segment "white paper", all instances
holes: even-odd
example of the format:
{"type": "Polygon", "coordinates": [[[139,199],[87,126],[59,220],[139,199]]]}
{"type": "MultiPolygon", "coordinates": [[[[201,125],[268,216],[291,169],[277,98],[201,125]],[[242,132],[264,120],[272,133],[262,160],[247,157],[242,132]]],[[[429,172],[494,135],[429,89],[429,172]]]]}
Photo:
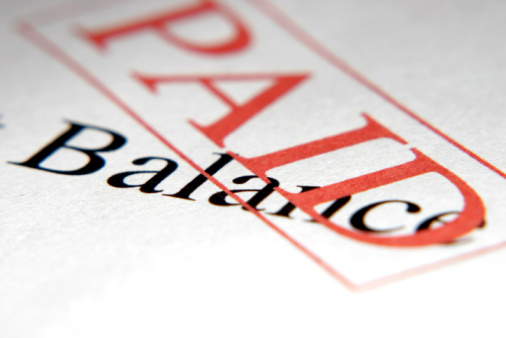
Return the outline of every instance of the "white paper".
{"type": "Polygon", "coordinates": [[[106,1],[75,1],[1,2],[0,73],[0,183],[1,187],[0,268],[0,333],[2,337],[146,337],[371,336],[502,336],[501,313],[505,276],[502,271],[505,237],[503,205],[506,196],[505,123],[503,116],[505,5],[496,1],[379,1],[284,1],[250,0],[213,2],[148,0],[106,1]],[[314,222],[294,200],[304,194],[319,201],[313,211],[329,219],[314,222]],[[250,159],[242,164],[225,153],[250,159]],[[263,163],[263,155],[276,154],[263,163]],[[259,164],[265,163],[266,180],[259,164]]]}

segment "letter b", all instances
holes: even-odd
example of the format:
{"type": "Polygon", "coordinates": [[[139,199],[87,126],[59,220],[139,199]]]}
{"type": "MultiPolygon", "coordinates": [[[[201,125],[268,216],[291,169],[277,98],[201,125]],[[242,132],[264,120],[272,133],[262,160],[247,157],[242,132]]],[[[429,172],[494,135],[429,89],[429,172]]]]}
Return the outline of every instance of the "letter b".
{"type": "Polygon", "coordinates": [[[126,139],[121,135],[112,131],[96,127],[83,125],[70,122],[70,128],[41,150],[24,162],[19,163],[15,162],[9,162],[9,163],[59,174],[68,175],[82,175],[94,173],[102,168],[105,164],[105,160],[96,153],[112,151],[121,147],[126,143],[126,139]],[[88,163],[78,169],[70,170],[59,170],[41,166],[43,162],[60,149],[62,148],[71,149],[84,154],[89,158],[88,163]],[[95,130],[109,134],[112,138],[109,144],[101,148],[95,149],[89,149],[68,145],[68,142],[86,129],[95,130]]]}

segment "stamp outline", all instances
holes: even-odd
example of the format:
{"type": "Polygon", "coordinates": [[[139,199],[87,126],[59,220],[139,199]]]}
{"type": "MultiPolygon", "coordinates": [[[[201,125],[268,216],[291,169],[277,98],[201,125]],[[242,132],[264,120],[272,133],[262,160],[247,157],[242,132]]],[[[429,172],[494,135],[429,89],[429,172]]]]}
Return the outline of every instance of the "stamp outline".
{"type": "MultiPolygon", "coordinates": [[[[251,212],[264,223],[292,244],[351,291],[366,291],[413,276],[506,247],[506,241],[453,257],[434,262],[386,276],[361,284],[353,283],[306,247],[294,239],[238,196],[194,162],[149,124],[138,114],[128,106],[107,87],[61,49],[37,31],[37,25],[43,25],[60,19],[70,13],[74,15],[78,12],[101,9],[99,1],[88,2],[81,0],[77,0],[70,3],[56,6],[19,20],[18,33],[61,63],[122,110],[163,144],[173,151],[182,159],[251,212]]],[[[368,89],[454,146],[493,172],[506,179],[506,174],[441,131],[424,120],[370,80],[345,62],[305,31],[268,0],[245,0],[253,5],[271,20],[277,24],[310,50],[368,89]]],[[[107,0],[103,5],[108,6],[133,0],[107,0]]]]}

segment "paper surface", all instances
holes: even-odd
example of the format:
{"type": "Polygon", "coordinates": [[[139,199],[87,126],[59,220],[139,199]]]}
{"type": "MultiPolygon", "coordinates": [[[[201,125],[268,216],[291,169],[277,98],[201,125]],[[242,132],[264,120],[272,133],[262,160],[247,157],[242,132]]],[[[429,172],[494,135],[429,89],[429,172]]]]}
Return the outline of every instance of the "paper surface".
{"type": "Polygon", "coordinates": [[[331,336],[462,334],[502,336],[500,307],[503,297],[506,234],[503,202],[506,198],[505,119],[503,114],[505,5],[495,1],[476,2],[322,1],[317,2],[252,0],[236,1],[86,1],[1,3],[0,86],[1,225],[0,232],[0,320],[4,337],[62,337],[331,336]]]}

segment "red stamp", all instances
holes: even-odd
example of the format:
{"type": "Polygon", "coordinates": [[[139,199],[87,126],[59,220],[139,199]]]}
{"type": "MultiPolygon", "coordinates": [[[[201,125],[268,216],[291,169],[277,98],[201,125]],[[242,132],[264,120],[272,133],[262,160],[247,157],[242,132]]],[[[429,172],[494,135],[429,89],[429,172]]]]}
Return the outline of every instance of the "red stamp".
{"type": "Polygon", "coordinates": [[[492,197],[488,186],[471,174],[472,170],[483,172],[502,183],[506,175],[416,115],[332,54],[269,4],[262,1],[225,2],[205,1],[167,5],[155,0],[122,2],[80,13],[67,13],[28,22],[23,29],[23,33],[78,74],[240,204],[291,242],[350,288],[366,288],[381,282],[502,246],[506,233],[494,225],[495,213],[486,211],[485,206],[492,197]],[[232,185],[204,170],[213,152],[229,153],[243,169],[271,185],[273,175],[281,184],[271,187],[286,200],[281,208],[262,213],[253,203],[242,198],[232,185]],[[284,221],[300,210],[310,217],[296,225],[284,221]]]}

